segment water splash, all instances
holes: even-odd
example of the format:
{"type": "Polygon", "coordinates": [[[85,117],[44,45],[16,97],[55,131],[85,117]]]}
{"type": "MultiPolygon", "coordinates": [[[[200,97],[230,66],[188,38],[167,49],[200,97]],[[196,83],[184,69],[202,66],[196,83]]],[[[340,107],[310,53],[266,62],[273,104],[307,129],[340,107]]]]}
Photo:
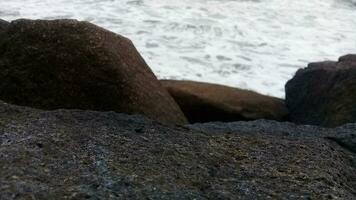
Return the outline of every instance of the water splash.
{"type": "Polygon", "coordinates": [[[356,52],[356,13],[352,1],[340,0],[272,0],[268,1],[264,0],[157,0],[153,1],[143,0],[30,0],[0,1],[0,18],[11,20],[18,18],[48,19],[61,18],[74,18],[92,22],[128,37],[133,41],[147,62],[159,78],[187,79],[219,83],[254,90],[262,93],[280,97],[284,97],[284,83],[291,78],[297,69],[306,66],[308,62],[330,59],[335,60],[338,56],[348,53],[356,52]]]}

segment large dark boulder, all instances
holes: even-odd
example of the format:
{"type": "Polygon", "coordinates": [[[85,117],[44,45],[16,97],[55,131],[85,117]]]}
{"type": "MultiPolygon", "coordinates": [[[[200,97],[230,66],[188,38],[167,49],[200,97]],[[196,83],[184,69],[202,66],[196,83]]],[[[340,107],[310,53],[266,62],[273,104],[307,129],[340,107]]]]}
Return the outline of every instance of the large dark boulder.
{"type": "Polygon", "coordinates": [[[181,108],[190,123],[200,122],[221,121],[255,120],[257,119],[271,119],[281,121],[285,120],[288,114],[284,101],[281,99],[263,95],[251,91],[214,84],[190,81],[161,80],[162,83],[173,97],[181,108]]]}
{"type": "Polygon", "coordinates": [[[352,122],[356,122],[356,55],[351,54],[340,57],[338,62],[329,61],[313,63],[309,64],[307,68],[298,70],[294,77],[288,81],[285,87],[286,89],[286,103],[290,112],[290,118],[294,123],[318,125],[329,127],[333,127],[352,122]]]}
{"type": "Polygon", "coordinates": [[[7,30],[7,26],[8,27],[10,23],[4,20],[0,19],[0,34],[5,31],[6,28],[7,30]]]}
{"type": "Polygon", "coordinates": [[[55,20],[51,21],[39,20],[17,20],[11,22],[0,41],[0,99],[16,104],[45,109],[72,108],[96,110],[109,110],[132,114],[142,114],[156,120],[169,123],[185,123],[186,119],[178,106],[169,94],[161,85],[129,39],[106,30],[90,23],[73,20],[55,20]]]}
{"type": "Polygon", "coordinates": [[[310,126],[295,126],[294,124],[263,120],[248,122],[196,124],[183,127],[168,126],[136,116],[131,116],[109,112],[100,112],[73,110],[44,111],[0,103],[0,199],[167,199],[351,199],[356,199],[356,164],[355,152],[350,151],[355,144],[350,139],[347,145],[342,143],[349,138],[355,138],[356,125],[350,125],[336,129],[326,129],[310,126]]]}

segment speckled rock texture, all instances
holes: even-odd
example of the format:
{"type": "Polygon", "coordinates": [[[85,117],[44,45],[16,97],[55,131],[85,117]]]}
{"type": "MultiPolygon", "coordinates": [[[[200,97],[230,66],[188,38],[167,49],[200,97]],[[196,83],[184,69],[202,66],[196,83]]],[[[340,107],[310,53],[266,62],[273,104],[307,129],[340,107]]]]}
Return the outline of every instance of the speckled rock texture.
{"type": "Polygon", "coordinates": [[[138,116],[133,116],[111,112],[84,111],[78,110],[62,110],[46,111],[0,103],[0,200],[17,199],[215,199],[348,199],[356,199],[355,123],[334,129],[327,129],[310,126],[297,126],[293,124],[261,120],[248,122],[195,124],[186,126],[169,126],[138,116]]]}
{"type": "Polygon", "coordinates": [[[21,20],[12,21],[1,35],[0,40],[0,99],[19,105],[34,107],[49,110],[63,108],[106,111],[113,111],[131,114],[142,114],[152,119],[167,123],[183,124],[187,122],[184,115],[174,100],[162,86],[130,40],[126,38],[87,22],[82,22],[74,20],[21,20]]]}
{"type": "Polygon", "coordinates": [[[220,121],[224,122],[245,120],[268,119],[281,121],[285,121],[288,117],[288,111],[286,106],[284,100],[277,98],[260,94],[255,92],[216,84],[192,81],[168,80],[161,80],[162,85],[165,87],[176,101],[188,119],[190,123],[220,121]]]}
{"type": "Polygon", "coordinates": [[[338,62],[328,61],[322,62],[310,63],[307,68],[298,70],[295,76],[286,83],[286,103],[290,113],[290,118],[294,123],[317,125],[328,127],[334,127],[342,125],[346,123],[356,122],[356,54],[351,54],[340,57],[338,62]]]}

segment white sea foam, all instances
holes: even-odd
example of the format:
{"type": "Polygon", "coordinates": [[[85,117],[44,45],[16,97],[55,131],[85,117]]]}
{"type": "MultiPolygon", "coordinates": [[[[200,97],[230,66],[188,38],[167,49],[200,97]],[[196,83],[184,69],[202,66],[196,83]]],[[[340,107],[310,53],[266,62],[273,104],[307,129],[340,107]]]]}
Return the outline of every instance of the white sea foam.
{"type": "Polygon", "coordinates": [[[356,52],[356,8],[351,1],[341,0],[170,0],[0,0],[0,18],[11,20],[19,18],[45,19],[64,18],[73,18],[89,21],[126,36],[132,40],[147,62],[159,78],[187,79],[219,83],[254,90],[262,93],[280,97],[284,97],[284,83],[291,78],[297,69],[306,66],[308,62],[317,61],[328,59],[335,60],[340,55],[356,52]]]}

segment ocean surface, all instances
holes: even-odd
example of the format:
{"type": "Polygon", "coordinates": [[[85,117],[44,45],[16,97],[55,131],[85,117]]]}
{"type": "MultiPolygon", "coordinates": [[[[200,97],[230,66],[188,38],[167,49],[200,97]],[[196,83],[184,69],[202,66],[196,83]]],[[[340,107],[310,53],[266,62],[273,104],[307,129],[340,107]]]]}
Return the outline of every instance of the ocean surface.
{"type": "Polygon", "coordinates": [[[44,19],[72,18],[89,21],[125,36],[131,39],[146,61],[159,78],[186,79],[217,83],[249,89],[273,96],[284,97],[284,83],[291,78],[298,68],[306,67],[308,62],[327,60],[336,60],[339,56],[349,53],[356,53],[356,0],[0,0],[0,18],[7,20],[13,20],[19,18],[44,19]]]}

